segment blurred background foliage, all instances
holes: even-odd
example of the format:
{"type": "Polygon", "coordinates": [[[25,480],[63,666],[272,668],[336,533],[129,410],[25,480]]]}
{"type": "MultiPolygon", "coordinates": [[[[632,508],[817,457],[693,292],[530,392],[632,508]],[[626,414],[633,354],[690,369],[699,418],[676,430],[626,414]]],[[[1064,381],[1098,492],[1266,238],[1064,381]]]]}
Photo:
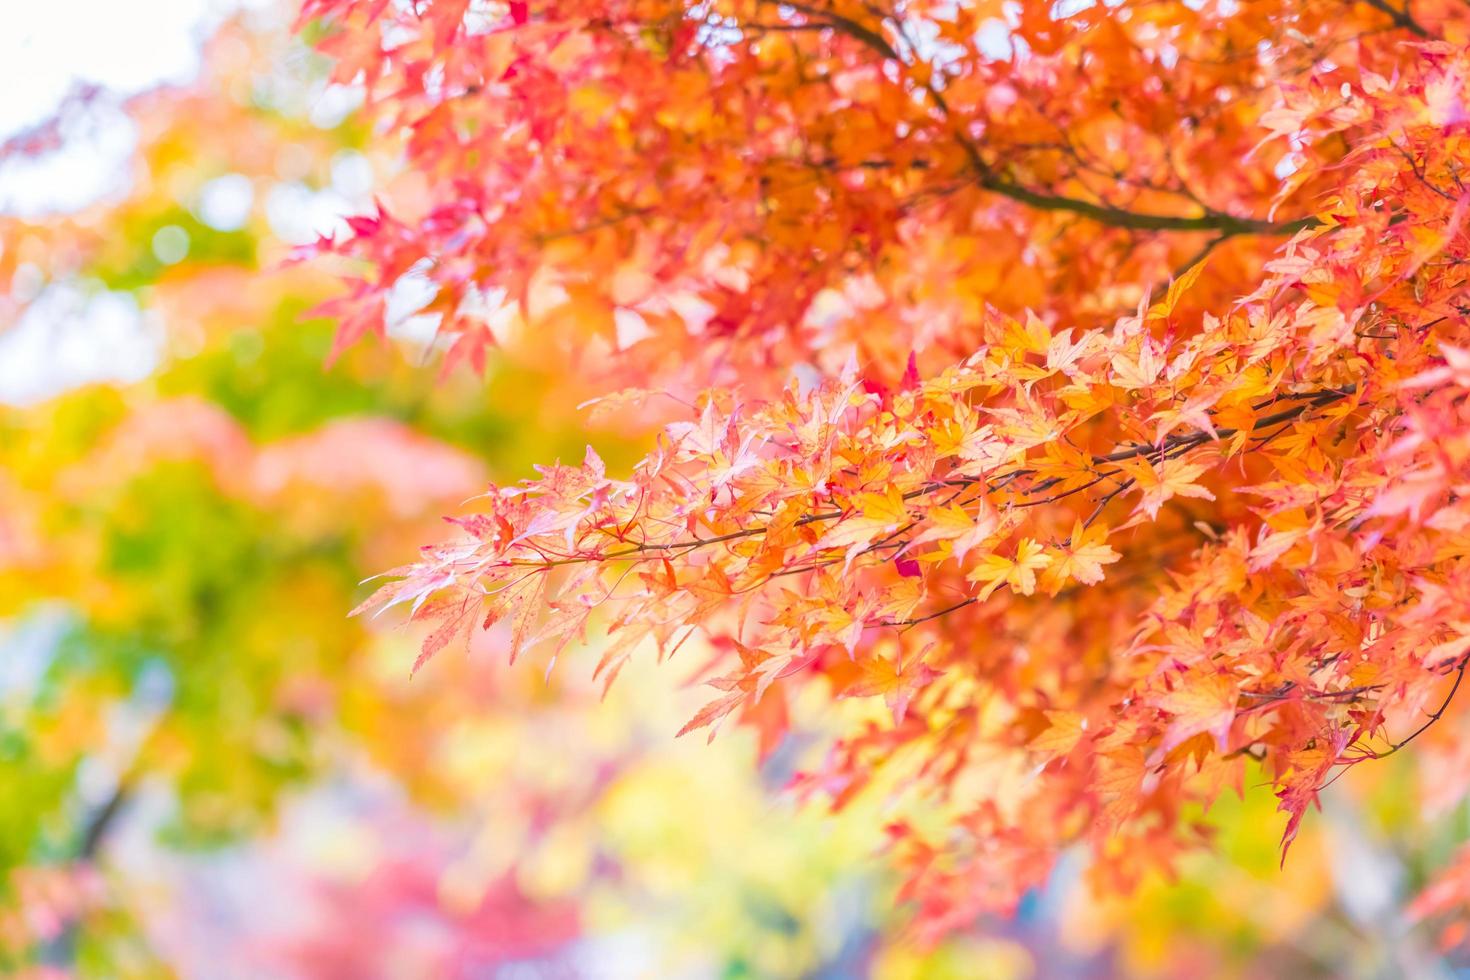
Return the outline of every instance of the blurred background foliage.
{"type": "Polygon", "coordinates": [[[833,815],[780,794],[792,772],[819,759],[827,717],[813,705],[795,705],[799,731],[761,762],[751,732],[675,741],[673,734],[704,699],[682,686],[701,654],[683,650],[687,666],[635,662],[605,696],[591,677],[596,649],[559,664],[506,664],[498,633],[409,677],[416,637],[392,624],[347,618],[369,573],[400,563],[488,479],[511,483],[548,458],[580,459],[588,434],[611,467],[626,466],[649,441],[652,420],[622,411],[591,417],[566,354],[514,337],[481,379],[425,367],[433,328],[413,313],[427,298],[407,290],[390,343],[355,346],[329,364],[333,325],[308,314],[331,290],[321,273],[291,262],[291,248],[369,203],[373,187],[395,175],[351,116],[351,94],[324,88],[321,67],[268,9],[228,23],[209,44],[197,83],[144,94],[126,104],[138,141],[126,190],[73,214],[0,219],[1,357],[32,357],[0,413],[0,867],[0,970],[8,975],[137,977],[820,976],[940,977],[1389,975],[1407,963],[1435,971],[1429,936],[1406,918],[1403,903],[1467,833],[1465,808],[1419,813],[1406,786],[1469,762],[1449,731],[1422,757],[1353,771],[1278,871],[1275,799],[1255,788],[1216,807],[1216,852],[1193,857],[1180,881],[1144,880],[1130,897],[1098,900],[1086,886],[1087,869],[1068,863],[1014,922],[991,922],[934,950],[914,947],[880,858],[886,802],[877,788],[833,815]]]}

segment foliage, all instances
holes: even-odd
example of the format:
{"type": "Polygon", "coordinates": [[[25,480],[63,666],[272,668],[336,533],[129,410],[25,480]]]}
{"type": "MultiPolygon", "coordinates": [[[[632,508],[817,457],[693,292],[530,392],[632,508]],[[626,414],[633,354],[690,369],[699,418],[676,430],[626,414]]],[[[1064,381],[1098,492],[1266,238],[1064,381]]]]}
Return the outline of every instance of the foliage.
{"type": "MultiPolygon", "coordinates": [[[[128,107],[141,129],[133,189],[80,215],[32,223],[3,218],[12,279],[40,279],[10,312],[22,331],[50,289],[129,298],[159,334],[161,364],[141,382],[86,386],[0,413],[0,615],[6,616],[0,692],[0,787],[12,802],[0,819],[0,971],[127,976],[216,975],[226,951],[243,975],[354,976],[380,962],[469,971],[534,957],[552,965],[576,962],[584,935],[644,927],[658,943],[646,957],[716,967],[735,959],[781,974],[811,967],[878,916],[871,900],[883,884],[847,866],[873,846],[865,821],[837,834],[815,814],[770,816],[743,746],[691,760],[665,737],[690,698],[668,684],[600,707],[596,685],[498,671],[486,655],[410,683],[403,654],[415,637],[345,616],[364,576],[433,531],[439,513],[482,490],[489,465],[514,475],[546,448],[567,444],[576,382],[532,347],[496,362],[490,399],[472,378],[439,386],[413,366],[413,343],[347,352],[325,373],[331,324],[302,318],[328,285],[312,270],[289,266],[267,205],[278,188],[304,181],[326,194],[354,128],[309,126],[302,104],[263,105],[257,93],[270,84],[310,87],[313,68],[277,34],[231,25],[211,43],[206,76],[187,89],[145,94],[128,107]],[[645,819],[626,805],[693,770],[714,792],[704,813],[720,812],[726,839],[778,825],[777,848],[689,878],[710,840],[692,837],[675,862],[647,843],[645,819]],[[248,179],[254,203],[225,251],[212,246],[200,199],[220,177],[248,179]],[[822,893],[846,880],[860,898],[840,930],[817,933],[822,893]],[[226,895],[243,874],[233,861],[272,868],[248,908],[232,910],[226,895]],[[188,256],[164,264],[151,243],[165,227],[187,227],[188,256]],[[312,913],[282,924],[263,912],[271,895],[312,913]],[[346,846],[325,850],[308,835],[320,819],[337,828],[346,846]],[[448,936],[445,948],[423,946],[426,923],[448,936]],[[197,960],[199,935],[216,940],[209,962],[197,960]]],[[[610,430],[600,440],[611,459],[629,458],[624,439],[610,430]]]]}
{"type": "Polygon", "coordinates": [[[904,767],[902,816],[889,830],[925,935],[933,938],[991,911],[1013,911],[1074,841],[1088,844],[1095,884],[1121,891],[1202,842],[1192,814],[1260,764],[1286,815],[1283,852],[1323,787],[1343,768],[1396,753],[1445,714],[1465,672],[1467,396],[1466,303],[1467,16],[1460,5],[1126,3],[1088,6],[722,2],[516,3],[473,10],[449,0],[402,8],[358,0],[309,0],[340,80],[363,83],[381,126],[400,133],[414,192],[315,247],[367,268],[332,305],[343,344],[381,327],[385,293],[410,269],[433,281],[448,357],[481,363],[495,316],[618,351],[611,374],[703,389],[625,479],[596,456],[491,493],[454,539],[396,573],[365,608],[406,604],[431,629],[419,662],[476,630],[509,621],[511,654],[605,632],[614,639],[597,668],[610,677],[645,640],[666,656],[700,633],[722,653],[708,680],[717,692],[684,732],[737,716],[775,745],[791,693],[814,684],[836,697],[883,695],[892,718],[848,731],[797,787],[844,803],[883,767],[904,767]]]}
{"type": "Polygon", "coordinates": [[[1466,20],[1462,4],[1072,4],[531,2],[308,0],[300,30],[330,65],[263,20],[230,22],[207,47],[200,80],[128,103],[140,139],[128,190],[81,213],[28,222],[0,216],[0,319],[32,331],[58,295],[133,309],[158,362],[144,377],[54,393],[0,411],[0,785],[10,801],[0,817],[0,971],[41,976],[470,976],[492,971],[760,976],[1417,975],[1466,956],[1466,801],[1464,556],[1466,20]],[[372,576],[444,531],[452,532],[368,601],[413,612],[347,618],[372,576]],[[243,218],[223,220],[207,204],[222,186],[245,191],[243,218]],[[304,214],[332,232],[304,248],[304,214]],[[360,113],[323,112],[358,92],[360,113]]]}

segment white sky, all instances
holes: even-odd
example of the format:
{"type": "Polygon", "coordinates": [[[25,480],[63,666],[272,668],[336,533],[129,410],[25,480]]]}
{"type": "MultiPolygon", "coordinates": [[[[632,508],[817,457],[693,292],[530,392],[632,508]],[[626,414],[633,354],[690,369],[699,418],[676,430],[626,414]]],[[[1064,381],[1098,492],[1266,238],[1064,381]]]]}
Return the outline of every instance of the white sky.
{"type": "MultiPolygon", "coordinates": [[[[237,0],[2,0],[0,18],[0,141],[51,118],[66,96],[84,85],[97,85],[120,97],[164,83],[188,81],[198,70],[200,43],[225,12],[242,4],[237,0]]],[[[115,187],[133,146],[132,126],[118,113],[101,112],[89,115],[79,131],[66,131],[68,149],[39,160],[20,158],[0,162],[0,211],[35,218],[56,210],[74,210],[115,187]]]]}
{"type": "Polygon", "coordinates": [[[164,80],[185,80],[197,70],[200,33],[228,3],[219,0],[7,0],[0,18],[0,138],[44,120],[77,82],[95,83],[123,93],[137,92],[164,80]]]}
{"type": "MultiPolygon", "coordinates": [[[[198,71],[199,45],[222,14],[241,5],[237,0],[0,0],[0,142],[51,117],[64,98],[82,84],[96,84],[122,97],[163,83],[186,81],[198,71]]],[[[44,292],[16,325],[0,333],[0,403],[30,403],[89,380],[136,379],[150,372],[160,350],[151,325],[132,297],[105,293],[93,295],[59,285],[44,292]]],[[[132,126],[120,112],[103,112],[79,133],[69,133],[66,149],[41,158],[0,161],[0,210],[38,219],[49,212],[77,208],[118,185],[135,142],[132,126]]],[[[0,290],[25,290],[22,282],[0,283],[0,290]]]]}

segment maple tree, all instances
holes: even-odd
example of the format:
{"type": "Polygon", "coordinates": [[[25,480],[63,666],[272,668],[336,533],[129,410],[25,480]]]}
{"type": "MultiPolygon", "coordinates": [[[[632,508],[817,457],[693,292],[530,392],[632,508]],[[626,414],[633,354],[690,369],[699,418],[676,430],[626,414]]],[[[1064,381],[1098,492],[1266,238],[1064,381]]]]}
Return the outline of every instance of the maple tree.
{"type": "Polygon", "coordinates": [[[721,653],[709,680],[718,692],[685,731],[739,717],[775,745],[793,692],[816,685],[834,697],[883,696],[891,717],[847,731],[797,788],[845,803],[881,770],[901,769],[904,809],[888,830],[928,937],[1015,904],[1048,876],[1062,847],[1085,841],[1098,885],[1123,889],[1203,839],[1192,812],[1260,766],[1286,814],[1283,849],[1335,772],[1398,752],[1450,711],[1470,657],[1464,489],[1470,445],[1465,292],[1470,12],[1457,2],[1000,4],[623,0],[614,3],[306,0],[302,18],[385,133],[403,136],[404,169],[375,212],[311,251],[352,266],[347,292],[325,309],[340,318],[339,347],[384,328],[389,298],[405,278],[430,282],[447,364],[484,365],[487,348],[509,332],[556,338],[603,387],[652,386],[682,405],[643,462],[617,477],[596,456],[487,493],[458,536],[398,571],[364,608],[404,605],[431,628],[419,661],[503,618],[517,653],[606,633],[598,674],[610,679],[645,640],[667,657],[698,632],[721,653]]]}
{"type": "MultiPolygon", "coordinates": [[[[649,962],[796,974],[880,945],[882,883],[855,859],[874,848],[875,820],[824,821],[814,812],[772,814],[740,742],[697,753],[667,738],[696,693],[629,683],[599,707],[600,687],[581,675],[504,671],[492,637],[476,656],[410,681],[404,656],[412,637],[343,614],[366,576],[434,531],[438,515],[481,488],[486,472],[523,473],[541,452],[577,447],[586,433],[576,379],[533,350],[495,362],[491,398],[472,377],[436,386],[399,348],[349,350],[323,375],[333,325],[300,315],[324,297],[331,281],[310,267],[281,265],[288,249],[275,201],[340,194],[341,176],[373,155],[354,120],[316,117],[309,97],[320,70],[298,41],[234,20],[207,45],[200,79],[130,98],[123,108],[139,133],[126,190],[69,215],[0,216],[5,331],[65,330],[51,298],[78,295],[131,307],[150,328],[159,362],[144,376],[44,390],[0,407],[0,783],[11,804],[0,817],[0,973],[21,978],[213,976],[225,960],[241,975],[356,977],[395,962],[412,974],[469,975],[527,961],[571,973],[591,941],[637,931],[649,962]],[[220,185],[249,188],[244,208],[223,220],[204,203],[220,185]],[[188,251],[165,262],[155,244],[165,228],[184,232],[188,251]]],[[[44,379],[56,365],[17,345],[4,349],[44,379]]],[[[618,432],[596,432],[610,460],[630,457],[618,432]]],[[[95,339],[83,304],[76,326],[95,339]]]]}
{"type": "MultiPolygon", "coordinates": [[[[1237,99],[1195,113],[1242,129],[1239,160],[1169,129],[1189,184],[1220,213],[1266,224],[1224,228],[1181,195],[1125,181],[1159,147],[1151,69],[1118,86],[1122,115],[1077,111],[1103,78],[1094,37],[1051,52],[1086,70],[1047,74],[1035,12],[989,11],[970,55],[942,46],[918,9],[904,26],[955,114],[979,53],[1030,102],[991,88],[985,108],[1064,121],[1125,170],[1117,179],[992,118],[972,138],[1015,187],[971,187],[929,100],[848,28],[814,28],[790,8],[762,8],[765,45],[700,27],[676,93],[668,85],[674,5],[619,7],[607,23],[574,6],[443,6],[441,46],[420,37],[430,5],[384,5],[380,32],[337,35],[331,13],[304,33],[330,47],[385,38],[395,65],[426,58],[422,93],[362,49],[368,72],[386,71],[362,115],[319,111],[323,64],[278,32],[230,21],[204,52],[202,77],[127,102],[138,139],[126,190],[73,214],[0,219],[0,326],[33,337],[71,297],[80,329],[104,304],[134,310],[159,346],[148,372],[0,407],[0,781],[13,805],[0,816],[0,970],[23,977],[209,975],[219,968],[301,977],[536,968],[574,973],[591,961],[750,975],[985,976],[1426,973],[1432,935],[1463,963],[1470,878],[1460,857],[1470,764],[1457,652],[1404,644],[1453,640],[1454,593],[1456,524],[1432,462],[1455,472],[1457,200],[1420,198],[1414,164],[1457,199],[1458,56],[1420,42],[1460,43],[1459,9],[1418,1],[1408,24],[1376,7],[1120,12],[1232,30],[1237,54],[1269,33],[1270,58],[1211,68],[1237,99]],[[444,204],[474,199],[489,215],[519,199],[466,150],[504,86],[463,95],[431,139],[400,143],[444,94],[436,59],[474,56],[480,44],[512,45],[542,137],[525,154],[547,225],[526,232],[527,211],[480,229],[444,204]],[[438,513],[459,514],[454,563],[432,548],[424,567],[458,575],[414,616],[344,617],[369,577],[435,534],[438,513]],[[875,206],[894,220],[881,243],[828,263],[817,222],[775,220],[754,166],[795,208],[875,206]],[[279,266],[309,214],[369,202],[359,170],[373,170],[383,206],[318,261],[279,266]],[[729,74],[707,129],[698,107],[601,117],[591,107],[684,99],[725,62],[764,113],[755,143],[729,74]],[[809,196],[788,164],[787,119],[864,156],[857,175],[823,164],[809,196]],[[877,94],[920,135],[905,176],[886,174],[861,115],[877,94]],[[344,255],[359,295],[333,308],[390,341],[363,345],[300,313],[323,298],[344,255]],[[1346,768],[1278,871],[1279,802],[1295,805],[1346,768]],[[1370,724],[1384,717],[1312,785],[1312,733],[1370,724]],[[659,192],[641,214],[552,213],[580,200],[608,206],[651,168],[659,192]],[[813,107],[817,75],[791,79],[796,53],[817,74],[841,61],[853,105],[813,107]],[[934,949],[914,946],[894,875],[867,857],[887,838],[934,949]],[[1300,97],[1332,101],[1371,63],[1370,104],[1328,121],[1300,97]],[[500,598],[455,588],[537,571],[547,603],[520,609],[535,576],[500,598]],[[488,474],[508,485],[545,458],[585,461],[461,506],[488,474]],[[471,650],[410,673],[415,642],[467,635],[471,650]],[[1069,208],[1086,204],[1184,220],[1121,229],[1069,208]],[[432,318],[444,348],[486,373],[422,371],[432,318]],[[599,120],[642,133],[639,153],[607,157],[599,120]],[[578,574],[618,586],[596,613],[575,604],[578,574]],[[1434,148],[1410,162],[1369,139],[1376,127],[1434,148]],[[1436,433],[1435,455],[1372,455],[1417,431],[1436,433]],[[206,204],[216,190],[246,187],[248,208],[223,221],[206,204]],[[1321,306],[1334,289],[1362,339],[1339,337],[1321,306]],[[1383,225],[1335,205],[1376,185],[1383,225]],[[679,655],[659,665],[630,634],[650,625],[679,655]],[[769,794],[782,785],[841,806],[792,808],[769,794]],[[542,670],[584,624],[592,650],[542,670]],[[1371,766],[1347,763],[1413,735],[1413,749],[1371,766]],[[722,738],[671,738],[697,712],[722,738]],[[571,184],[530,169],[574,154],[571,184]],[[1332,63],[1274,60],[1307,40],[1332,63]],[[1357,642],[1369,658],[1301,672],[1357,642]],[[1271,131],[1293,114],[1338,136],[1271,131]],[[503,666],[516,635],[544,661],[503,666]],[[404,294],[445,288],[418,317],[404,294]],[[1066,436],[991,455],[1052,427],[1066,436]],[[952,934],[975,910],[1016,908],[952,934]],[[409,273],[383,267],[383,233],[409,273]],[[647,142],[673,119],[688,139],[647,142]],[[467,279],[431,259],[448,250],[467,279]]],[[[1174,99],[1209,41],[1146,35],[1174,99]]],[[[836,10],[904,54],[909,37],[857,6],[836,10]]],[[[0,151],[46,157],[68,127],[46,127],[0,151]]],[[[1054,41],[1085,27],[1064,5],[1054,41]]]]}

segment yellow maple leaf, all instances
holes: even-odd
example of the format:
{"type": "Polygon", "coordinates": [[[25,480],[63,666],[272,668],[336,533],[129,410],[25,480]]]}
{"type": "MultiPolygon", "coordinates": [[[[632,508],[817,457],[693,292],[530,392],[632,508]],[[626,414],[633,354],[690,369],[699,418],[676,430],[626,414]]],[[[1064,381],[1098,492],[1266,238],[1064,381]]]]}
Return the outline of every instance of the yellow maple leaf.
{"type": "Polygon", "coordinates": [[[1143,493],[1138,509],[1152,519],[1156,518],[1163,503],[1175,496],[1214,500],[1214,494],[1206,488],[1198,485],[1194,482],[1209,466],[1180,457],[1165,460],[1156,467],[1150,460],[1144,458],[1122,461],[1118,465],[1132,476],[1143,493]]]}
{"type": "Polygon", "coordinates": [[[851,500],[850,516],[844,517],[828,530],[817,543],[818,548],[834,548],[851,549],[864,547],[879,538],[896,530],[910,519],[903,495],[891,484],[883,494],[867,492],[856,494],[851,500]]]}
{"type": "Polygon", "coordinates": [[[949,504],[930,512],[928,526],[914,539],[913,546],[917,546],[934,541],[950,541],[953,557],[962,562],[967,553],[993,534],[999,526],[999,515],[989,503],[981,500],[977,511],[973,514],[956,504],[949,504]]]}
{"type": "Polygon", "coordinates": [[[1044,572],[1044,584],[1055,595],[1070,579],[1086,584],[1095,584],[1103,580],[1104,574],[1101,566],[1117,562],[1121,556],[1106,543],[1108,529],[1101,524],[1085,529],[1080,520],[1075,522],[1069,545],[1060,550],[1058,559],[1044,572]]]}
{"type": "Polygon", "coordinates": [[[1167,319],[1176,307],[1183,294],[1188,291],[1199,277],[1207,262],[1201,260],[1196,262],[1170,284],[1164,299],[1149,310],[1148,319],[1167,319]]]}
{"type": "Polygon", "coordinates": [[[1077,744],[1086,732],[1087,724],[1085,717],[1075,711],[1057,710],[1049,710],[1044,713],[1050,723],[1049,727],[1034,737],[1029,744],[1030,748],[1054,758],[1068,754],[1077,744]]]}
{"type": "Polygon", "coordinates": [[[1147,388],[1155,382],[1165,367],[1165,360],[1146,337],[1140,341],[1137,356],[1131,357],[1122,353],[1116,354],[1110,362],[1113,373],[1112,384],[1127,390],[1147,388]]]}
{"type": "Polygon", "coordinates": [[[1011,559],[997,554],[986,555],[968,575],[969,582],[985,583],[976,597],[983,601],[1002,585],[1010,585],[1013,590],[1023,595],[1032,595],[1036,587],[1036,573],[1053,563],[1053,557],[1045,553],[1044,546],[1027,537],[1019,542],[1015,558],[1011,559]]]}

